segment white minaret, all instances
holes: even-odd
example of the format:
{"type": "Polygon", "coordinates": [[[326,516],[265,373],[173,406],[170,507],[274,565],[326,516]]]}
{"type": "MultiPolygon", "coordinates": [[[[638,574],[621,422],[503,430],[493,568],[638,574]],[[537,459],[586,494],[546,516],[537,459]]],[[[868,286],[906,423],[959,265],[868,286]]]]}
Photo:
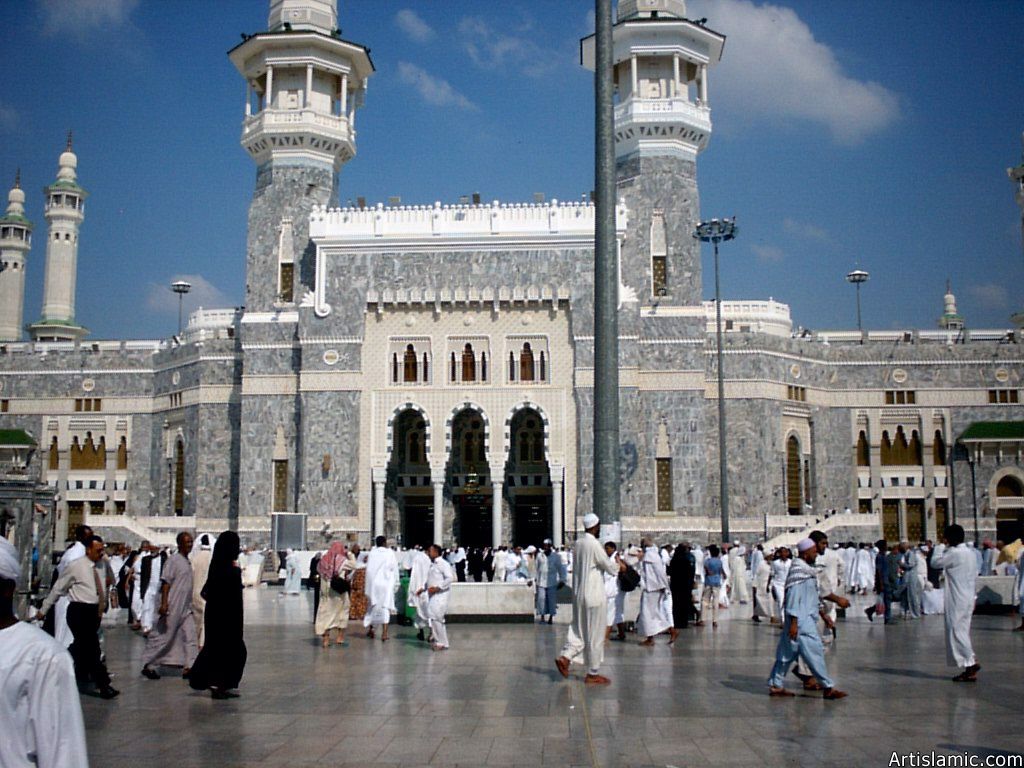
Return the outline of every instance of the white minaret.
{"type": "Polygon", "coordinates": [[[23,316],[25,273],[26,257],[31,246],[32,223],[24,217],[25,194],[20,187],[20,170],[16,175],[14,185],[9,193],[6,214],[0,218],[0,341],[16,341],[21,339],[23,316]]]}
{"type": "Polygon", "coordinates": [[[59,158],[59,168],[56,181],[44,190],[46,195],[45,216],[48,223],[43,305],[41,319],[28,327],[33,339],[39,341],[76,341],[89,332],[75,322],[75,298],[79,229],[84,218],[84,201],[88,193],[77,184],[77,157],[72,150],[72,137],[69,132],[66,150],[59,158]]]}
{"type": "Polygon", "coordinates": [[[942,317],[939,320],[939,327],[945,330],[962,330],[964,327],[964,318],[957,311],[956,299],[951,289],[951,282],[947,279],[946,291],[944,298],[944,309],[942,317]]]}

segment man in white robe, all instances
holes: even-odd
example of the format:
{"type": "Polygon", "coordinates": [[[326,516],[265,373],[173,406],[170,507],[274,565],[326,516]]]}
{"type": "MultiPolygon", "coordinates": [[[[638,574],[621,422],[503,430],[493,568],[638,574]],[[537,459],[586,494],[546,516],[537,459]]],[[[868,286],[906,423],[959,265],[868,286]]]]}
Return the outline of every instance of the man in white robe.
{"type": "Polygon", "coordinates": [[[945,578],[944,597],[947,661],[952,666],[963,667],[964,671],[952,679],[956,682],[975,682],[980,667],[974,654],[970,638],[970,629],[976,596],[977,562],[974,551],[964,544],[964,529],[958,525],[947,526],[944,542],[937,545],[932,557],[932,567],[944,570],[945,578]]]}
{"type": "Polygon", "coordinates": [[[161,585],[161,570],[166,554],[161,551],[153,551],[148,559],[149,567],[149,576],[142,599],[141,627],[143,635],[148,636],[156,622],[161,585]]]}
{"type": "Polygon", "coordinates": [[[918,552],[910,547],[909,543],[904,542],[900,549],[904,549],[900,565],[903,571],[904,587],[904,596],[906,607],[904,618],[916,619],[921,617],[922,613],[923,585],[923,579],[919,565],[918,552]]]}
{"type": "Polygon", "coordinates": [[[583,517],[584,534],[577,539],[573,552],[573,614],[565,645],[560,655],[555,661],[558,671],[564,678],[568,678],[571,663],[582,658],[587,670],[584,680],[585,684],[609,684],[610,680],[599,673],[603,657],[606,630],[607,600],[605,593],[604,574],[615,574],[625,569],[625,565],[610,559],[598,539],[600,531],[600,521],[595,514],[589,513],[583,517]]]}
{"type": "Polygon", "coordinates": [[[505,581],[513,583],[517,581],[518,577],[518,572],[521,561],[520,551],[516,548],[507,552],[506,565],[506,574],[505,581]]]}
{"type": "Polygon", "coordinates": [[[860,548],[856,551],[854,570],[854,580],[850,584],[863,595],[866,595],[870,589],[874,588],[875,573],[874,562],[874,555],[871,549],[866,544],[862,544],[860,548]]]}
{"type": "Polygon", "coordinates": [[[777,624],[783,622],[785,590],[786,581],[792,562],[789,556],[789,550],[783,546],[775,551],[775,555],[771,564],[771,590],[773,601],[773,615],[770,623],[777,624]]]}
{"type": "Polygon", "coordinates": [[[428,596],[424,590],[426,586],[427,575],[431,565],[430,557],[420,549],[415,549],[410,551],[408,559],[410,572],[407,603],[416,610],[412,621],[418,632],[417,636],[420,641],[425,640],[425,630],[429,626],[428,607],[428,596]]]}
{"type": "Polygon", "coordinates": [[[508,568],[508,553],[505,546],[501,546],[494,554],[493,562],[494,568],[494,573],[493,582],[504,582],[506,579],[506,575],[508,568]]]}
{"type": "Polygon", "coordinates": [[[729,565],[731,584],[731,598],[744,605],[748,603],[750,598],[745,561],[744,557],[746,550],[737,540],[729,552],[729,565]]]}
{"type": "Polygon", "coordinates": [[[176,538],[177,552],[169,556],[161,571],[158,617],[148,638],[142,658],[143,664],[142,675],[152,680],[160,679],[160,674],[153,666],[165,665],[182,667],[183,676],[187,675],[198,653],[196,628],[192,609],[194,592],[192,566],[188,558],[193,546],[192,536],[187,532],[180,532],[176,538]]]}
{"type": "Polygon", "coordinates": [[[200,593],[205,586],[212,557],[213,537],[204,533],[199,538],[199,548],[193,550],[190,557],[193,573],[193,615],[196,627],[197,637],[197,648],[202,649],[205,639],[205,600],[200,593]]]}
{"type": "Polygon", "coordinates": [[[301,574],[299,564],[298,555],[290,548],[286,550],[286,557],[284,566],[285,574],[285,578],[282,595],[299,595],[301,591],[301,574]]]}
{"type": "MultiPolygon", "coordinates": [[[[730,603],[729,588],[731,576],[731,568],[728,553],[724,553],[721,558],[723,570],[723,577],[721,585],[719,589],[718,599],[720,608],[727,609],[730,603]]],[[[727,545],[722,545],[724,550],[727,545]]]]}
{"type": "Polygon", "coordinates": [[[386,546],[386,537],[378,536],[375,541],[375,545],[368,554],[366,565],[366,576],[364,590],[369,606],[364,619],[364,625],[367,629],[367,638],[375,638],[375,626],[381,626],[381,641],[388,641],[388,627],[391,615],[395,613],[395,592],[398,584],[399,572],[397,558],[394,551],[386,546]]]}
{"type": "Polygon", "coordinates": [[[449,647],[445,618],[447,611],[451,588],[455,575],[451,564],[442,557],[440,546],[432,544],[427,550],[431,563],[427,574],[425,587],[421,587],[421,591],[428,599],[428,616],[432,639],[432,651],[446,651],[449,647]]]}
{"type": "Polygon", "coordinates": [[[703,549],[699,545],[695,544],[692,550],[694,556],[695,564],[694,589],[692,594],[694,618],[695,626],[702,626],[702,600],[704,585],[704,564],[705,554],[703,549]]]}
{"type": "Polygon", "coordinates": [[[7,768],[85,768],[89,765],[81,706],[71,657],[62,645],[39,628],[19,621],[14,611],[14,598],[21,576],[18,552],[6,538],[0,536],[0,766],[7,768]]]}
{"type": "Polygon", "coordinates": [[[641,585],[640,608],[637,625],[637,634],[644,639],[640,644],[647,647],[654,646],[654,636],[669,630],[670,634],[669,644],[674,644],[678,633],[671,620],[671,613],[666,611],[664,603],[669,592],[669,582],[665,565],[657,548],[649,540],[644,539],[641,545],[643,549],[643,557],[640,563],[641,585]]]}

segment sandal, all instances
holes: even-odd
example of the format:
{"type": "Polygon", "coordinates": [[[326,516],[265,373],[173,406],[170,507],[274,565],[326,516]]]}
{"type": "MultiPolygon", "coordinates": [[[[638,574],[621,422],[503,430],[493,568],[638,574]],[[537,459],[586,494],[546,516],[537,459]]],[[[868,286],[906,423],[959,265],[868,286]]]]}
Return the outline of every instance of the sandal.
{"type": "Polygon", "coordinates": [[[769,687],[769,697],[795,697],[796,694],[784,688],[769,687]]]}

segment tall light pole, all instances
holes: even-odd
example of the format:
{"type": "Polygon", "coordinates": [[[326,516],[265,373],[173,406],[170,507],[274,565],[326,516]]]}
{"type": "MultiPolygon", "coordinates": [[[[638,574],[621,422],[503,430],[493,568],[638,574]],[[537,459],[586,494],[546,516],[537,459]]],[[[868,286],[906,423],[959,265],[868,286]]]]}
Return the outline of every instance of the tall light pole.
{"type": "Polygon", "coordinates": [[[726,542],[730,540],[726,448],[726,434],[723,356],[723,347],[718,249],[719,243],[734,239],[739,232],[733,219],[713,219],[699,223],[693,236],[703,242],[712,242],[714,249],[715,292],[716,316],[717,358],[719,460],[722,538],[726,542]]]}
{"type": "Polygon", "coordinates": [[[182,333],[182,306],[184,295],[190,292],[192,285],[188,282],[179,280],[171,283],[170,287],[173,292],[177,294],[179,299],[178,316],[178,336],[180,340],[182,333]]]}
{"type": "Polygon", "coordinates": [[[869,277],[869,273],[863,270],[855,269],[847,274],[845,279],[849,282],[855,285],[856,289],[857,324],[859,333],[863,334],[860,295],[860,288],[862,284],[868,281],[869,277]]]}

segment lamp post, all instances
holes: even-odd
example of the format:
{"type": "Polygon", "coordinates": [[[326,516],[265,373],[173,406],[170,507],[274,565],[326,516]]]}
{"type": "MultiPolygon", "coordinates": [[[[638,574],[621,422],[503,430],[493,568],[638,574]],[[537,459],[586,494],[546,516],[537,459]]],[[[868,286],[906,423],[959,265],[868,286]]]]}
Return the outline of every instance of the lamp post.
{"type": "Polygon", "coordinates": [[[729,524],[729,510],[725,435],[726,431],[723,359],[723,347],[719,267],[719,243],[734,239],[739,231],[733,219],[713,219],[699,223],[693,236],[703,242],[712,242],[714,250],[717,358],[719,460],[722,537],[723,541],[730,541],[729,524]]]}
{"type": "Polygon", "coordinates": [[[867,282],[869,278],[869,273],[863,270],[855,269],[847,274],[845,279],[849,282],[855,285],[856,289],[857,324],[859,333],[863,333],[861,312],[860,291],[861,284],[867,282]]]}
{"type": "Polygon", "coordinates": [[[192,285],[188,282],[179,280],[171,283],[170,287],[173,292],[177,294],[179,299],[178,316],[178,336],[180,340],[182,332],[182,306],[184,295],[190,292],[192,285]]]}
{"type": "Polygon", "coordinates": [[[976,476],[974,455],[969,447],[966,447],[966,454],[971,476],[972,498],[974,533],[974,541],[976,549],[979,545],[978,505],[977,502],[976,476]]]}

